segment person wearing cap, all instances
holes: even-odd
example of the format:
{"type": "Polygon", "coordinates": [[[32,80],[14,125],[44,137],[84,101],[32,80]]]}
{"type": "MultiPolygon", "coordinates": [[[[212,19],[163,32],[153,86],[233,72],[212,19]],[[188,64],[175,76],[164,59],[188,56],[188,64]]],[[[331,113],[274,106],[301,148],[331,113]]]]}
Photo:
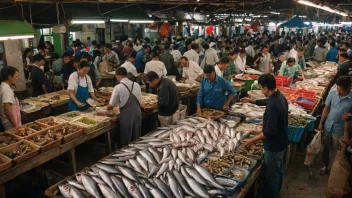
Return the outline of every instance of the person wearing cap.
{"type": "Polygon", "coordinates": [[[188,52],[185,52],[183,56],[187,57],[188,59],[188,60],[196,62],[198,65],[199,63],[199,54],[200,50],[199,45],[194,43],[195,44],[191,44],[191,50],[187,51],[188,52]]]}
{"type": "Polygon", "coordinates": [[[103,99],[99,99],[95,96],[92,81],[88,74],[91,66],[88,62],[84,60],[79,63],[79,66],[78,71],[72,73],[69,78],[68,83],[68,90],[70,98],[68,103],[68,107],[69,111],[84,111],[88,109],[88,105],[86,103],[87,99],[90,98],[103,103],[103,99]]]}
{"type": "Polygon", "coordinates": [[[33,90],[32,97],[36,97],[43,94],[47,94],[48,92],[48,91],[45,84],[45,76],[44,69],[45,59],[43,55],[41,54],[36,54],[34,57],[34,63],[31,72],[31,76],[32,80],[31,83],[33,90]]]}
{"type": "Polygon", "coordinates": [[[119,121],[120,130],[119,137],[120,143],[119,147],[124,147],[130,142],[135,140],[140,137],[141,133],[141,123],[142,117],[140,105],[141,97],[141,89],[138,83],[133,82],[127,78],[128,74],[126,68],[121,66],[116,71],[116,78],[119,84],[114,87],[111,98],[107,107],[107,110],[112,110],[115,106],[119,106],[120,110],[120,114],[119,121]]]}
{"type": "Polygon", "coordinates": [[[229,105],[233,98],[237,95],[236,91],[227,79],[222,78],[216,74],[214,66],[210,65],[206,65],[204,68],[204,72],[205,76],[201,81],[200,90],[199,88],[197,99],[197,114],[199,115],[201,112],[201,108],[207,108],[219,110],[228,110],[229,105]],[[226,98],[227,94],[229,96],[226,98]]]}
{"type": "Polygon", "coordinates": [[[183,71],[181,81],[185,81],[187,79],[194,80],[199,82],[203,77],[204,76],[203,71],[197,63],[193,61],[189,60],[188,59],[188,58],[184,56],[185,57],[181,57],[180,65],[183,67],[183,71]]]}
{"type": "Polygon", "coordinates": [[[118,56],[117,53],[112,50],[112,45],[108,43],[109,44],[105,44],[107,45],[105,46],[103,55],[102,60],[104,61],[108,61],[115,64],[119,65],[120,61],[118,56]]]}
{"type": "Polygon", "coordinates": [[[128,56],[130,57],[127,57],[127,59],[124,64],[121,65],[121,67],[123,67],[127,70],[127,74],[130,75],[134,75],[132,76],[137,77],[138,75],[136,68],[133,64],[134,64],[134,58],[132,56],[128,56]]]}
{"type": "Polygon", "coordinates": [[[202,67],[200,68],[204,68],[205,65],[211,65],[215,66],[219,61],[219,57],[217,51],[215,49],[216,47],[216,43],[215,42],[211,42],[210,45],[206,44],[203,47],[205,51],[204,54],[204,58],[200,66],[202,67]]]}
{"type": "Polygon", "coordinates": [[[223,75],[225,70],[230,66],[230,59],[227,57],[223,57],[222,59],[221,57],[219,64],[218,63],[215,67],[215,71],[218,76],[223,77],[224,77],[223,75]]]}
{"type": "Polygon", "coordinates": [[[240,50],[240,53],[236,60],[236,65],[240,72],[244,72],[246,68],[246,59],[247,53],[245,49],[241,49],[243,50],[240,50]]]}

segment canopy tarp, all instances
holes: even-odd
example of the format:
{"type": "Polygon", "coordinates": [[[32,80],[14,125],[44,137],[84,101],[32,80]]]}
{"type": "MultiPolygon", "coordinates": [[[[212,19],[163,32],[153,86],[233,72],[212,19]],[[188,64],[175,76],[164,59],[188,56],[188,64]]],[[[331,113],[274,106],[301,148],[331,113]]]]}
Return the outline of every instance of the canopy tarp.
{"type": "Polygon", "coordinates": [[[280,25],[280,27],[282,27],[295,28],[295,27],[299,28],[310,27],[307,25],[305,25],[301,18],[298,16],[293,17],[291,20],[290,20],[280,25]]]}
{"type": "Polygon", "coordinates": [[[32,35],[36,34],[35,30],[33,29],[31,25],[26,22],[22,21],[10,20],[0,20],[0,36],[11,36],[28,35],[32,35]]]}

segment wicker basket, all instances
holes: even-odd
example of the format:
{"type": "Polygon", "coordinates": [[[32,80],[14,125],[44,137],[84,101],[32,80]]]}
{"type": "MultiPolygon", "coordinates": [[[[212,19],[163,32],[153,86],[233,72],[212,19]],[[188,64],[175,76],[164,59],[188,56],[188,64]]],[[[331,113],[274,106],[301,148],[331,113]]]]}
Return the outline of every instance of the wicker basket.
{"type": "Polygon", "coordinates": [[[19,164],[20,163],[37,155],[38,155],[39,151],[39,146],[38,146],[35,144],[25,140],[23,140],[16,143],[0,149],[0,153],[3,154],[8,151],[12,152],[13,151],[18,150],[20,146],[22,143],[32,148],[33,150],[30,152],[24,155],[14,158],[13,161],[15,164],[19,164]]]}
{"type": "Polygon", "coordinates": [[[83,112],[75,111],[70,111],[72,112],[65,113],[58,116],[58,117],[68,121],[72,121],[78,118],[82,113],[83,112]],[[74,114],[78,116],[73,117],[69,117],[67,116],[71,115],[74,114]]]}
{"type": "Polygon", "coordinates": [[[63,118],[51,116],[52,117],[45,118],[38,120],[35,121],[35,123],[41,124],[45,125],[49,127],[55,126],[65,123],[69,122],[68,121],[63,119],[63,118]],[[53,122],[53,125],[49,125],[48,122],[53,122]]]}
{"type": "Polygon", "coordinates": [[[78,126],[84,129],[84,133],[86,133],[87,134],[92,132],[98,128],[99,128],[100,121],[93,118],[91,117],[81,116],[77,118],[72,121],[71,124],[78,126]],[[81,122],[79,121],[84,118],[88,118],[87,119],[93,120],[97,123],[89,125],[88,125],[81,122]]]}
{"type": "Polygon", "coordinates": [[[25,126],[20,126],[22,127],[18,127],[7,130],[6,133],[12,134],[13,135],[22,139],[28,136],[21,136],[19,130],[20,128],[24,128],[26,130],[30,131],[32,135],[33,134],[37,132],[37,131],[31,129],[25,126]]]}
{"type": "MultiPolygon", "coordinates": [[[[23,138],[12,134],[10,133],[5,132],[1,134],[0,133],[0,137],[5,136],[9,136],[13,138],[16,142],[15,143],[19,141],[23,140],[23,138]]],[[[2,146],[0,144],[0,148],[2,148],[13,144],[8,144],[10,145],[2,146]]]]}

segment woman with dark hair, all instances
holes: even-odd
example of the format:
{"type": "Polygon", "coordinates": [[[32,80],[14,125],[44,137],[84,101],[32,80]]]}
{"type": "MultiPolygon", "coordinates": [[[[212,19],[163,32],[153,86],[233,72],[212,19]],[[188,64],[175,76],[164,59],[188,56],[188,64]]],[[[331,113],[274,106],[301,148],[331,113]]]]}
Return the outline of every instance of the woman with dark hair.
{"type": "Polygon", "coordinates": [[[280,74],[284,76],[291,77],[295,78],[293,79],[303,80],[304,78],[302,74],[301,73],[301,67],[298,63],[297,65],[295,59],[291,57],[292,58],[288,58],[287,61],[284,61],[280,69],[280,74]]]}
{"type": "Polygon", "coordinates": [[[123,51],[122,51],[125,57],[131,56],[133,51],[133,46],[131,42],[129,41],[127,41],[125,47],[123,49],[123,51]]]}
{"type": "Polygon", "coordinates": [[[71,74],[68,81],[68,88],[70,99],[68,103],[69,112],[70,111],[82,111],[87,110],[89,106],[86,103],[87,99],[91,97],[94,100],[102,102],[101,99],[99,99],[95,96],[92,81],[88,74],[90,67],[89,63],[86,61],[82,61],[79,66],[78,71],[71,74]]]}
{"type": "Polygon", "coordinates": [[[319,62],[323,62],[326,61],[326,56],[328,52],[328,51],[325,46],[326,41],[325,39],[321,39],[317,42],[319,42],[318,46],[315,50],[313,56],[315,61],[319,62]]]}
{"type": "Polygon", "coordinates": [[[15,127],[21,126],[21,118],[19,101],[15,95],[13,86],[14,87],[18,79],[18,71],[16,68],[9,66],[5,67],[1,70],[1,77],[2,81],[0,89],[0,104],[1,102],[0,111],[0,116],[2,125],[6,131],[7,130],[8,130],[15,127]]]}
{"type": "Polygon", "coordinates": [[[98,69],[99,67],[100,62],[101,64],[102,57],[101,59],[101,54],[102,54],[100,50],[94,50],[93,53],[93,60],[92,58],[93,62],[98,69]]]}

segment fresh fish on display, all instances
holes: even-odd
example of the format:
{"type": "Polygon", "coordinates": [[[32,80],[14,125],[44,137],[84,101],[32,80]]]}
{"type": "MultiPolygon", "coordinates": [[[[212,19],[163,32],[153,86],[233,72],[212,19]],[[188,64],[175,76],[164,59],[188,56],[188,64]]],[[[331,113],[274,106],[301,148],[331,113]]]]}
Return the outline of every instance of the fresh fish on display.
{"type": "Polygon", "coordinates": [[[208,131],[212,131],[216,129],[209,123],[208,123],[206,128],[208,131]]]}
{"type": "Polygon", "coordinates": [[[72,197],[73,198],[85,198],[85,197],[81,191],[72,186],[70,186],[70,194],[72,197]]]}
{"type": "Polygon", "coordinates": [[[220,184],[224,186],[227,186],[232,188],[237,186],[238,184],[238,182],[234,180],[228,178],[222,177],[216,177],[215,180],[220,184]]]}
{"type": "Polygon", "coordinates": [[[206,169],[199,165],[195,164],[194,163],[194,167],[204,179],[208,181],[213,187],[220,189],[224,189],[224,187],[219,184],[214,178],[206,169]]]}
{"type": "Polygon", "coordinates": [[[82,183],[82,177],[81,173],[77,173],[76,172],[75,177],[78,183],[82,183]]]}
{"type": "Polygon", "coordinates": [[[187,162],[186,158],[187,159],[186,155],[181,151],[179,149],[178,154],[178,156],[181,161],[186,164],[190,166],[192,165],[188,162],[187,162]]]}
{"type": "Polygon", "coordinates": [[[198,124],[202,122],[194,118],[189,118],[186,120],[188,120],[194,123],[194,124],[198,124]]]}
{"type": "Polygon", "coordinates": [[[181,139],[177,133],[172,133],[172,134],[174,138],[172,139],[174,139],[174,143],[180,143],[181,141],[181,139]]]}
{"type": "MultiPolygon", "coordinates": [[[[185,169],[190,176],[196,181],[200,184],[205,186],[209,186],[209,185],[206,181],[200,174],[198,171],[190,167],[186,167],[185,169]]],[[[192,186],[191,184],[190,186],[192,186]]]]}
{"type": "MultiPolygon", "coordinates": [[[[169,147],[167,146],[166,145],[163,149],[163,155],[161,159],[162,160],[167,158],[168,156],[169,158],[170,152],[171,152],[169,147]]],[[[160,160],[159,161],[160,163],[160,160]]]]}
{"type": "Polygon", "coordinates": [[[176,163],[176,160],[172,158],[169,162],[168,165],[169,163],[169,171],[173,171],[172,170],[176,163]]]}
{"type": "Polygon", "coordinates": [[[80,183],[74,180],[67,180],[67,181],[69,185],[81,190],[85,190],[84,186],[80,183]]]}
{"type": "Polygon", "coordinates": [[[99,188],[97,184],[90,176],[83,174],[81,174],[82,178],[82,181],[83,185],[87,192],[96,198],[100,198],[102,197],[99,192],[100,192],[99,188]]]}
{"type": "Polygon", "coordinates": [[[107,173],[114,174],[121,174],[121,173],[118,169],[113,166],[99,163],[95,164],[97,167],[98,168],[99,168],[107,172],[107,173]]]}
{"type": "Polygon", "coordinates": [[[183,161],[179,158],[176,159],[176,163],[175,166],[176,164],[176,169],[179,170],[183,163],[183,161]]]}
{"type": "Polygon", "coordinates": [[[222,196],[227,197],[227,195],[223,190],[215,189],[209,189],[211,190],[207,190],[208,194],[212,196],[212,197],[218,195],[224,195],[222,196]]]}
{"type": "Polygon", "coordinates": [[[150,163],[155,165],[158,164],[155,160],[153,156],[149,151],[145,150],[141,150],[139,151],[142,156],[150,163]]]}
{"type": "Polygon", "coordinates": [[[147,172],[149,171],[148,166],[148,162],[143,156],[139,155],[137,155],[136,159],[140,166],[147,172]]]}
{"type": "MultiPolygon", "coordinates": [[[[196,180],[189,177],[185,177],[186,180],[189,186],[191,186],[194,193],[196,194],[200,197],[205,198],[210,198],[210,196],[204,187],[198,182],[196,180]]],[[[194,197],[196,197],[195,195],[194,197]]]]}
{"type": "Polygon", "coordinates": [[[116,193],[116,190],[112,181],[109,175],[104,171],[100,169],[98,173],[98,174],[103,181],[110,187],[112,191],[116,193]]]}
{"type": "Polygon", "coordinates": [[[128,191],[121,178],[119,178],[115,176],[111,176],[112,181],[115,186],[115,187],[122,196],[126,198],[131,198],[131,197],[128,191]]]}
{"type": "Polygon", "coordinates": [[[133,169],[140,173],[144,175],[147,175],[146,172],[145,173],[142,167],[141,167],[137,160],[133,159],[130,159],[129,161],[133,169]]]}
{"type": "Polygon", "coordinates": [[[193,161],[197,160],[196,159],[196,154],[191,148],[187,148],[187,154],[188,158],[189,158],[193,161]]]}
{"type": "Polygon", "coordinates": [[[198,133],[197,134],[201,142],[204,144],[206,140],[205,139],[204,135],[200,132],[198,133]]]}
{"type": "Polygon", "coordinates": [[[91,176],[92,179],[98,184],[105,184],[103,185],[107,184],[98,176],[91,176]]]}
{"type": "Polygon", "coordinates": [[[143,196],[145,198],[153,198],[153,197],[150,192],[144,185],[136,183],[136,185],[139,190],[143,196]]]}
{"type": "Polygon", "coordinates": [[[196,197],[195,193],[193,192],[191,187],[188,184],[186,180],[180,173],[175,170],[171,172],[173,173],[173,174],[180,185],[185,192],[187,194],[191,196],[196,197]]]}
{"type": "MultiPolygon", "coordinates": [[[[172,198],[172,196],[170,197],[166,197],[164,193],[161,191],[162,190],[154,186],[158,186],[155,184],[156,185],[151,185],[146,183],[147,190],[148,188],[153,197],[164,198],[172,198]]],[[[154,180],[153,182],[155,183],[154,180]]]]}
{"type": "Polygon", "coordinates": [[[161,166],[154,165],[150,163],[148,163],[148,168],[150,171],[148,175],[148,177],[150,177],[157,173],[159,171],[160,167],[161,166]]]}
{"type": "Polygon", "coordinates": [[[168,179],[168,183],[173,194],[176,198],[183,198],[184,196],[181,186],[179,184],[172,173],[173,172],[168,172],[167,175],[168,179]]]}
{"type": "Polygon", "coordinates": [[[135,154],[135,152],[126,152],[124,153],[118,153],[110,155],[113,157],[123,157],[130,156],[135,154]]]}
{"type": "Polygon", "coordinates": [[[239,142],[241,139],[241,133],[239,131],[236,135],[236,138],[239,142]]]}
{"type": "Polygon", "coordinates": [[[172,149],[171,152],[172,157],[175,159],[177,159],[177,157],[178,151],[176,149],[172,149]]]}
{"type": "Polygon", "coordinates": [[[66,184],[59,184],[58,187],[61,194],[63,196],[66,198],[72,198],[72,196],[70,194],[70,186],[66,184]]]}
{"type": "Polygon", "coordinates": [[[231,128],[230,131],[230,138],[232,139],[236,137],[236,132],[234,128],[231,128]]]}
{"type": "Polygon", "coordinates": [[[107,186],[102,184],[98,184],[99,187],[104,197],[109,198],[120,198],[120,196],[119,196],[115,193],[108,187],[107,186]]]}
{"type": "Polygon", "coordinates": [[[159,164],[162,164],[167,163],[173,159],[175,159],[171,156],[169,156],[169,157],[164,159],[159,162],[159,164]]]}
{"type": "Polygon", "coordinates": [[[159,170],[156,175],[157,178],[166,171],[169,167],[169,163],[165,163],[163,164],[162,164],[161,168],[159,170]]]}
{"type": "Polygon", "coordinates": [[[103,160],[98,162],[100,162],[100,163],[108,165],[121,166],[126,166],[125,163],[121,162],[123,161],[117,161],[107,160],[103,160]]]}
{"type": "Polygon", "coordinates": [[[199,123],[194,127],[197,128],[202,128],[206,127],[207,123],[205,122],[201,122],[203,123],[199,123]]]}
{"type": "Polygon", "coordinates": [[[215,129],[219,129],[220,128],[219,123],[213,120],[211,120],[210,123],[215,129]]]}
{"type": "Polygon", "coordinates": [[[171,192],[171,189],[162,181],[160,179],[154,178],[154,182],[156,183],[155,187],[158,187],[165,196],[166,194],[166,197],[170,198],[174,197],[173,196],[171,192]]]}
{"type": "Polygon", "coordinates": [[[122,180],[124,184],[130,195],[134,198],[143,198],[143,196],[140,192],[139,190],[133,182],[129,179],[125,177],[122,177],[122,180]]]}
{"type": "Polygon", "coordinates": [[[231,137],[231,134],[230,129],[227,125],[225,128],[225,135],[228,135],[226,136],[231,137]]]}
{"type": "Polygon", "coordinates": [[[193,117],[201,122],[206,122],[209,120],[202,117],[196,116],[195,117],[193,117]]]}
{"type": "MultiPolygon", "coordinates": [[[[152,147],[148,147],[148,151],[151,153],[152,153],[153,156],[157,162],[160,162],[161,158],[162,160],[161,153],[154,148],[152,147]]],[[[166,147],[168,147],[167,145],[166,147]]]]}
{"type": "Polygon", "coordinates": [[[132,180],[137,183],[141,183],[140,179],[139,178],[135,171],[129,168],[123,167],[119,167],[120,170],[123,175],[128,178],[132,180]]]}

